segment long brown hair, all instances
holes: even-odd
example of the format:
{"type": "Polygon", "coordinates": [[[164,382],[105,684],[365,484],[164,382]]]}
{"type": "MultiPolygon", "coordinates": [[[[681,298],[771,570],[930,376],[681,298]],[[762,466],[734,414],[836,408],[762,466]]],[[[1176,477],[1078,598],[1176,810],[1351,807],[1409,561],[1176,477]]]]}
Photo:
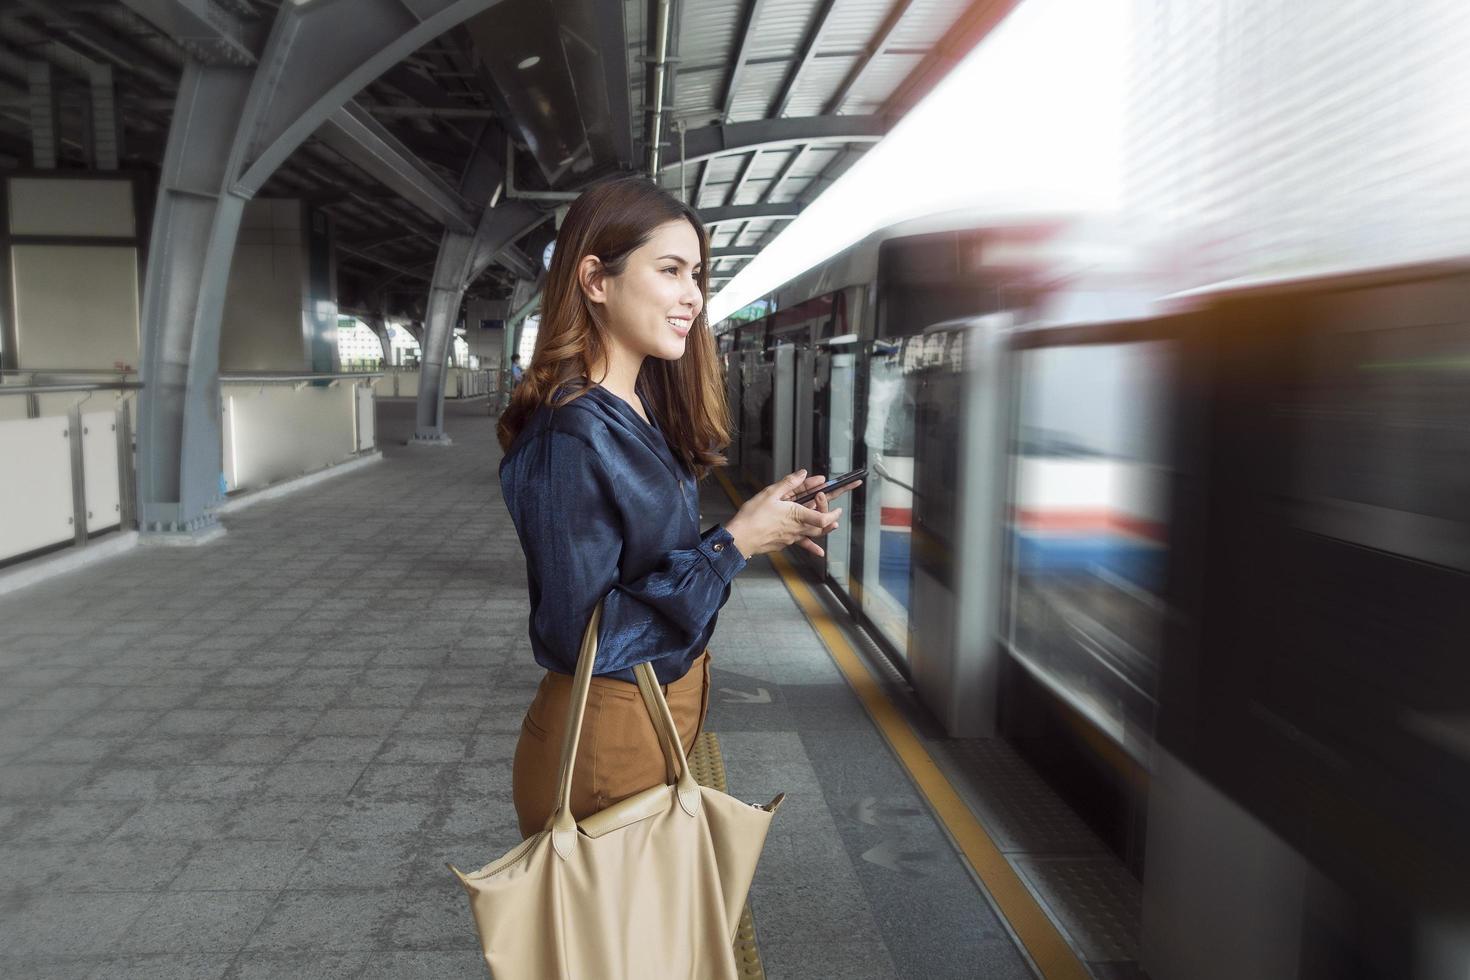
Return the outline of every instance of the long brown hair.
{"type": "Polygon", "coordinates": [[[726,460],[721,451],[729,444],[731,427],[720,365],[705,311],[708,299],[709,247],[705,229],[694,210],[644,177],[619,177],[594,184],[572,203],[561,225],[543,293],[541,322],[531,361],[498,424],[499,443],[505,452],[539,406],[565,404],[586,393],[581,383],[608,352],[607,327],[579,284],[578,267],[584,256],[596,255],[610,276],[621,275],[630,254],[648,241],[656,227],[680,219],[689,221],[698,236],[701,264],[697,279],[704,303],[688,337],[684,355],[674,362],[651,356],[644,359],[637,379],[672,450],[699,478],[726,460]],[[576,389],[553,401],[559,387],[570,384],[576,389]]]}

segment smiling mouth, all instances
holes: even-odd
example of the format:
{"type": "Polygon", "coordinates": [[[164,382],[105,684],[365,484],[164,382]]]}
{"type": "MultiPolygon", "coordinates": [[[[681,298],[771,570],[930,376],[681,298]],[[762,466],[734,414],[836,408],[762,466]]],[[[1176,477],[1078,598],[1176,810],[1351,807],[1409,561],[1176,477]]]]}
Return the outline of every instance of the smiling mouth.
{"type": "Polygon", "coordinates": [[[683,318],[669,317],[665,319],[671,327],[682,337],[687,336],[691,328],[692,323],[690,319],[683,318]]]}

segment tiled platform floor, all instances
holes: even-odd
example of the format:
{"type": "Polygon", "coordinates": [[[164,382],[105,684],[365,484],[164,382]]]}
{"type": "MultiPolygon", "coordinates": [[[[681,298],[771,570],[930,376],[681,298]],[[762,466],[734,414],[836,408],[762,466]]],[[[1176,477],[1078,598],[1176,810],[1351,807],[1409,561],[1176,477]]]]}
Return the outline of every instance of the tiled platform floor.
{"type": "MultiPolygon", "coordinates": [[[[200,549],[142,549],[0,599],[0,976],[32,978],[483,977],[464,894],[443,865],[477,866],[516,842],[508,768],[522,713],[539,678],[525,636],[524,565],[495,481],[499,452],[482,402],[449,406],[449,449],[406,448],[412,403],[379,405],[382,462],[300,493],[227,516],[225,539],[200,549]]],[[[1028,969],[768,563],[758,559],[737,579],[713,644],[715,689],[708,728],[720,734],[732,793],[756,801],[786,790],[751,896],[763,961],[772,979],[1027,978],[1028,969]]],[[[727,515],[729,505],[712,488],[705,491],[706,525],[727,515]]]]}

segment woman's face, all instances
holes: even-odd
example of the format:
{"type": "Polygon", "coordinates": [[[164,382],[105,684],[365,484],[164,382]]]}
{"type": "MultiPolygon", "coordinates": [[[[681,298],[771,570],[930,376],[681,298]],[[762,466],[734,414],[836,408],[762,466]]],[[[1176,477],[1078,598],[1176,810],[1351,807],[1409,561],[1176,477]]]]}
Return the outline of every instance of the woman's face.
{"type": "Polygon", "coordinates": [[[688,220],[678,219],[658,226],[644,244],[629,255],[622,274],[602,278],[600,291],[608,326],[616,341],[635,355],[677,360],[685,354],[686,338],[702,308],[702,296],[696,276],[700,270],[700,250],[698,234],[688,220]]]}

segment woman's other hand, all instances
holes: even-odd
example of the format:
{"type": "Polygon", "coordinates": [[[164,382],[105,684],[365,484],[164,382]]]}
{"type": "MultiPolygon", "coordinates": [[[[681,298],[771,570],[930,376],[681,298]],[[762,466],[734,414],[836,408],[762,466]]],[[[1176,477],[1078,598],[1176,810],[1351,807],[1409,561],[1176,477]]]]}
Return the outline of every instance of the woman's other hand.
{"type": "Polygon", "coordinates": [[[766,488],[746,502],[725,526],[745,558],[780,550],[796,543],[817,556],[822,556],[825,551],[812,539],[823,536],[838,528],[842,509],[829,510],[829,500],[841,495],[848,487],[829,498],[824,493],[805,505],[795,503],[791,498],[826,481],[820,476],[807,477],[804,470],[799,470],[766,488]]]}

